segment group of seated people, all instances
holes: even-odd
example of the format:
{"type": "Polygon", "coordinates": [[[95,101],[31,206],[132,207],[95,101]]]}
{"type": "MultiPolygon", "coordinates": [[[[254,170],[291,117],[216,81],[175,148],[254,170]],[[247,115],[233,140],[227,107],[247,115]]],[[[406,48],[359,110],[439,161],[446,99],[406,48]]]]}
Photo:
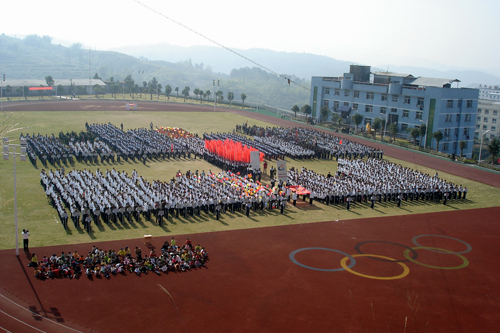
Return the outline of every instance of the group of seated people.
{"type": "Polygon", "coordinates": [[[182,245],[178,245],[173,236],[171,242],[165,241],[158,254],[154,248],[147,254],[143,254],[140,248],[136,247],[133,253],[128,246],[117,251],[113,250],[103,250],[94,246],[86,255],[80,254],[76,251],[67,253],[63,252],[59,255],[45,256],[40,260],[34,252],[28,265],[34,268],[34,274],[37,279],[58,278],[78,278],[85,274],[86,278],[99,277],[108,278],[113,275],[130,273],[138,276],[152,272],[159,275],[166,274],[170,271],[181,272],[198,268],[205,267],[208,257],[208,252],[199,243],[195,246],[189,238],[182,245]]]}

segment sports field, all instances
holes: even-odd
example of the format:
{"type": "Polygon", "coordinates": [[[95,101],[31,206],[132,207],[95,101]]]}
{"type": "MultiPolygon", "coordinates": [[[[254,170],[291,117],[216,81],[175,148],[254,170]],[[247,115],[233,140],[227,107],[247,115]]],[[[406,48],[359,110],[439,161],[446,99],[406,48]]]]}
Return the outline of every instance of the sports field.
{"type": "MultiPolygon", "coordinates": [[[[23,252],[19,264],[14,254],[13,161],[1,161],[0,224],[0,259],[3,265],[15,266],[15,274],[1,277],[3,293],[22,305],[46,311],[48,306],[55,307],[77,330],[113,332],[121,321],[97,315],[111,306],[101,295],[120,300],[123,310],[143,315],[137,322],[128,323],[131,330],[141,329],[147,323],[169,321],[174,324],[166,331],[185,331],[203,327],[208,331],[290,331],[326,328],[330,331],[364,331],[403,332],[406,317],[408,332],[442,332],[448,326],[454,331],[489,331],[497,323],[493,311],[500,310],[496,283],[497,268],[485,264],[488,258],[494,260],[491,252],[497,227],[492,223],[498,215],[500,192],[498,174],[471,168],[469,178],[461,165],[416,153],[400,152],[388,146],[384,159],[432,174],[439,170],[440,177],[470,189],[466,200],[452,200],[446,205],[427,202],[404,202],[399,209],[392,203],[378,203],[373,211],[367,202],[350,209],[322,204],[288,206],[283,216],[278,212],[254,213],[248,218],[242,214],[223,214],[219,221],[211,215],[170,220],[162,227],[142,219],[134,223],[95,226],[90,234],[70,224],[66,231],[57,219],[57,212],[48,204],[39,179],[42,163],[36,168],[29,162],[17,162],[18,227],[31,229],[30,247],[46,256],[58,251],[86,251],[94,244],[113,248],[141,244],[144,234],[151,234],[156,248],[172,236],[189,237],[207,247],[211,257],[207,269],[160,277],[152,276],[140,277],[141,283],[135,283],[135,276],[118,277],[108,280],[52,280],[41,282],[33,278],[23,252]],[[418,247],[411,239],[420,235],[435,235],[422,237],[420,246],[444,249],[438,253],[418,248],[418,260],[435,267],[462,266],[466,262],[460,256],[442,252],[460,252],[471,248],[471,252],[462,255],[469,264],[454,270],[430,268],[411,261],[417,260],[414,251],[408,260],[404,255],[405,248],[418,247]],[[350,274],[341,267],[342,253],[351,255],[372,252],[372,258],[356,257],[356,265],[370,263],[360,269],[364,276],[350,274]],[[367,276],[396,276],[407,273],[407,269],[395,263],[375,262],[376,254],[404,261],[410,273],[399,279],[378,281],[367,276]],[[62,296],[76,286],[80,290],[73,295],[84,303],[75,308],[62,296]],[[408,301],[421,305],[418,313],[408,312],[408,301]],[[95,319],[90,323],[81,319],[80,310],[95,319]],[[310,267],[326,269],[339,268],[341,272],[318,271],[310,267]],[[159,283],[169,291],[175,303],[159,288],[159,283]],[[482,313],[481,320],[474,320],[471,313],[482,313]],[[54,288],[62,288],[63,293],[54,295],[54,288]],[[169,314],[163,318],[163,305],[169,314]],[[124,286],[129,292],[119,294],[124,286]]],[[[173,126],[195,133],[232,131],[236,125],[245,122],[265,126],[282,123],[286,126],[295,126],[293,122],[245,111],[222,109],[213,112],[213,107],[158,103],[143,103],[136,112],[125,111],[122,102],[68,101],[52,101],[39,103],[9,103],[3,106],[6,111],[24,112],[20,126],[30,126],[29,133],[52,134],[85,130],[85,123],[109,123],[126,128],[173,126]]],[[[134,169],[149,181],[171,179],[177,170],[221,171],[204,161],[195,158],[143,163],[133,161],[94,165],[75,162],[74,168],[92,170],[113,168],[131,173],[134,169]]],[[[324,174],[336,171],[336,163],[332,161],[288,159],[287,166],[304,167],[324,174]]],[[[343,265],[353,265],[351,256],[343,265]]],[[[263,183],[269,183],[269,177],[263,176],[263,183]]]]}

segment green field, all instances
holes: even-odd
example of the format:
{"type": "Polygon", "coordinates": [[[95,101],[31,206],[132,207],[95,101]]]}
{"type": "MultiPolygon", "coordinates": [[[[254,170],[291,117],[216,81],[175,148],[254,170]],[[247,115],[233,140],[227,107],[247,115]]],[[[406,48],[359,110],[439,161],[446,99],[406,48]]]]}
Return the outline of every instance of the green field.
{"type": "MultiPolygon", "coordinates": [[[[90,235],[81,229],[75,229],[70,219],[68,229],[64,230],[57,216],[57,211],[48,204],[39,177],[42,166],[39,161],[37,169],[29,162],[17,162],[18,225],[20,229],[30,228],[30,247],[124,239],[139,238],[146,234],[161,236],[293,224],[332,220],[344,220],[380,216],[389,216],[497,206],[500,189],[444,173],[439,171],[440,177],[452,182],[463,185],[469,189],[468,200],[450,201],[448,205],[436,204],[428,202],[404,202],[399,210],[393,203],[376,204],[374,211],[370,208],[368,203],[355,206],[349,212],[342,207],[327,206],[317,202],[312,209],[296,208],[288,205],[285,216],[278,212],[254,213],[248,218],[242,214],[223,214],[219,221],[209,215],[202,213],[200,217],[192,217],[169,220],[162,228],[142,218],[139,222],[94,226],[90,235]]],[[[84,123],[105,123],[110,122],[119,127],[122,122],[125,129],[143,127],[149,128],[151,122],[156,126],[174,126],[183,128],[194,133],[232,131],[235,125],[248,121],[245,117],[229,113],[133,112],[112,111],[92,112],[72,112],[26,112],[19,125],[31,128],[14,133],[16,137],[22,132],[58,135],[60,131],[67,132],[84,130],[84,123]]],[[[75,162],[74,169],[103,170],[113,168],[131,173],[135,169],[145,178],[150,181],[157,179],[165,181],[171,179],[177,170],[186,171],[204,170],[221,171],[200,159],[174,161],[148,162],[146,166],[136,161],[94,165],[75,162]]],[[[0,165],[1,170],[0,177],[0,249],[15,248],[13,168],[13,159],[7,161],[1,160],[0,165]]],[[[336,163],[332,161],[308,160],[287,160],[288,166],[305,167],[324,174],[336,171],[336,163]]],[[[417,168],[427,173],[434,174],[434,170],[398,160],[384,157],[384,158],[411,168],[417,168]]],[[[265,126],[270,124],[249,119],[248,123],[265,126]]],[[[264,183],[268,183],[269,178],[263,177],[264,183]]]]}

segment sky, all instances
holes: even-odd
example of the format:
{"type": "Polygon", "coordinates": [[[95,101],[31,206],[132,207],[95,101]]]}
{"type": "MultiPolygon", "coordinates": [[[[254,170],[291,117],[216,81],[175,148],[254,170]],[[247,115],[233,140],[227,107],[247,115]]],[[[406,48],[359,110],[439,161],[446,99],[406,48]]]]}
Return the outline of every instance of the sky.
{"type": "Polygon", "coordinates": [[[459,69],[478,69],[494,75],[500,75],[500,46],[497,35],[500,31],[500,0],[421,0],[415,1],[393,0],[329,0],[297,2],[278,0],[229,1],[225,0],[202,1],[134,0],[39,1],[30,0],[26,1],[7,1],[2,4],[2,33],[12,36],[21,37],[29,34],[48,35],[54,38],[54,43],[68,45],[81,42],[85,48],[107,50],[115,47],[146,44],[165,43],[182,46],[203,45],[216,46],[212,41],[230,48],[241,49],[260,48],[278,51],[320,54],[341,60],[385,68],[389,65],[426,67],[440,70],[459,69]]]}

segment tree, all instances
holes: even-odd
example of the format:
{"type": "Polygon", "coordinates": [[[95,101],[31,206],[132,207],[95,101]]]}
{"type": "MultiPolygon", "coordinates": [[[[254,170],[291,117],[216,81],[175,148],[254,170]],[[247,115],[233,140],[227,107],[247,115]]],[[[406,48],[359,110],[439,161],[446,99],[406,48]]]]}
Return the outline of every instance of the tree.
{"type": "Polygon", "coordinates": [[[93,86],[94,92],[97,99],[100,92],[101,94],[101,87],[97,84],[93,86]]]}
{"type": "Polygon", "coordinates": [[[244,102],[247,97],[246,94],[242,93],[241,95],[242,103],[242,108],[244,108],[244,102]]]}
{"type": "Polygon", "coordinates": [[[466,148],[467,144],[466,141],[462,140],[463,141],[459,141],[458,145],[461,151],[460,156],[463,157],[463,149],[466,148]]]}
{"type": "Polygon", "coordinates": [[[93,79],[99,79],[100,80],[101,79],[98,74],[99,73],[95,73],[93,77],[93,79]]]}
{"type": "Polygon", "coordinates": [[[298,105],[295,104],[291,109],[294,113],[295,115],[295,119],[297,116],[297,112],[301,111],[300,110],[298,106],[298,105]]]}
{"type": "Polygon", "coordinates": [[[227,98],[230,102],[230,106],[231,108],[232,101],[234,98],[234,93],[232,92],[228,92],[227,97],[227,98]]]}
{"type": "MultiPolygon", "coordinates": [[[[420,136],[421,142],[423,142],[423,138],[426,134],[427,129],[425,124],[422,124],[419,129],[420,131],[420,136]]],[[[425,146],[425,141],[424,143],[424,148],[425,146]]]]}
{"type": "Polygon", "coordinates": [[[379,118],[375,118],[372,123],[371,126],[371,127],[374,131],[374,135],[382,126],[382,120],[379,118]]]}
{"type": "Polygon", "coordinates": [[[178,99],[179,90],[179,87],[176,87],[175,89],[177,96],[178,99]]]}
{"type": "Polygon", "coordinates": [[[500,140],[497,138],[495,138],[491,140],[487,147],[488,151],[492,156],[492,164],[495,164],[496,156],[498,156],[500,153],[500,140]]]}
{"type": "Polygon", "coordinates": [[[223,99],[223,92],[220,90],[215,93],[215,97],[218,103],[221,103],[223,99]]]}
{"type": "Polygon", "coordinates": [[[364,118],[364,116],[358,113],[357,113],[351,117],[355,125],[356,133],[358,132],[358,127],[362,122],[364,118]]]}
{"type": "Polygon", "coordinates": [[[77,86],[77,91],[78,97],[79,99],[81,94],[82,95],[86,93],[86,89],[85,86],[77,86]]]}
{"type": "Polygon", "coordinates": [[[46,76],[45,79],[48,86],[52,87],[54,85],[54,81],[52,77],[53,76],[48,75],[50,76],[46,76]]]}
{"type": "Polygon", "coordinates": [[[23,88],[24,92],[23,93],[26,100],[30,92],[29,87],[30,86],[23,86],[23,88]]]}
{"type": "Polygon", "coordinates": [[[166,85],[165,90],[165,94],[168,100],[169,100],[171,92],[172,92],[172,87],[170,85],[166,85]]]}
{"type": "Polygon", "coordinates": [[[437,143],[436,150],[439,151],[439,143],[443,138],[444,137],[443,133],[439,130],[439,131],[433,133],[433,137],[436,141],[437,143]]]}
{"type": "Polygon", "coordinates": [[[7,100],[9,100],[11,92],[12,92],[12,87],[9,85],[7,85],[5,89],[6,91],[7,96],[7,100]]]}
{"type": "Polygon", "coordinates": [[[157,100],[159,100],[159,95],[161,94],[162,86],[159,82],[157,85],[157,100]]]}
{"type": "Polygon", "coordinates": [[[211,90],[206,90],[205,95],[206,93],[207,98],[209,99],[211,95],[211,90]]]}
{"type": "Polygon", "coordinates": [[[304,105],[300,108],[300,111],[306,115],[306,117],[310,115],[312,113],[312,109],[310,105],[306,104],[304,105]]]}
{"type": "Polygon", "coordinates": [[[132,95],[132,99],[134,98],[133,95],[132,88],[134,87],[135,83],[131,76],[132,75],[127,75],[127,76],[124,81],[125,83],[125,87],[127,88],[127,92],[132,95]]]}
{"type": "Polygon", "coordinates": [[[182,95],[184,96],[184,103],[189,96],[190,88],[191,87],[186,86],[185,87],[182,91],[182,95]]]}
{"type": "Polygon", "coordinates": [[[199,93],[200,91],[197,87],[193,92],[196,97],[197,100],[199,97],[199,93]]]}
{"type": "Polygon", "coordinates": [[[59,95],[62,95],[64,92],[64,86],[62,84],[58,84],[60,85],[57,85],[57,91],[59,95]]]}
{"type": "Polygon", "coordinates": [[[19,100],[21,100],[21,96],[22,92],[23,92],[21,88],[18,88],[17,87],[16,92],[19,96],[19,100]]]}
{"type": "Polygon", "coordinates": [[[331,112],[327,106],[323,106],[320,111],[320,112],[322,119],[323,122],[327,121],[328,118],[331,112]]]}
{"type": "Polygon", "coordinates": [[[390,134],[393,138],[394,141],[395,139],[395,137],[398,132],[398,128],[397,123],[390,123],[387,128],[390,134]]]}
{"type": "Polygon", "coordinates": [[[417,127],[413,127],[415,128],[408,128],[407,130],[409,133],[412,138],[413,136],[414,144],[415,146],[416,144],[416,140],[420,135],[420,129],[417,127]]]}

